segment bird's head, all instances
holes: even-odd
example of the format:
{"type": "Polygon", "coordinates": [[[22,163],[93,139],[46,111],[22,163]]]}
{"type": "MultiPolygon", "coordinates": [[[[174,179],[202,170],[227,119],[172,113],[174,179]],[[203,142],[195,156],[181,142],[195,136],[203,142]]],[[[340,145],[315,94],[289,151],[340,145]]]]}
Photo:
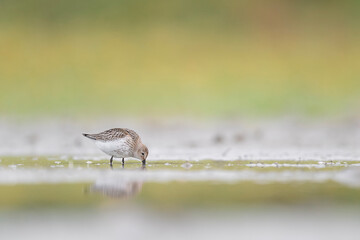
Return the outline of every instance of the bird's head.
{"type": "Polygon", "coordinates": [[[141,143],[139,148],[138,149],[135,154],[135,157],[143,161],[145,161],[147,157],[149,152],[148,153],[148,148],[143,144],[141,143]]]}

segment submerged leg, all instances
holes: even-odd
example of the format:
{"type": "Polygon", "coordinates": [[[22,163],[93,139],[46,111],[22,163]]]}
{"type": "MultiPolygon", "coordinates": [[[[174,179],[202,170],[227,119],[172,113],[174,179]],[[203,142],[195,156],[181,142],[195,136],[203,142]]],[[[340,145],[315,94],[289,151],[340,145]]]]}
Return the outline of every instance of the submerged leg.
{"type": "Polygon", "coordinates": [[[110,164],[112,167],[113,157],[114,156],[111,156],[110,160],[110,164]]]}

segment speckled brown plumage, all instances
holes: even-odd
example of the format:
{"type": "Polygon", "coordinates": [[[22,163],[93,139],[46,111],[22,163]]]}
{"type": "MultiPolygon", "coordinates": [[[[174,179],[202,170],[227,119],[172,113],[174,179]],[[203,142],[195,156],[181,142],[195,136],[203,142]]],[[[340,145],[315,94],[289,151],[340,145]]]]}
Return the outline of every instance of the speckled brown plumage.
{"type": "Polygon", "coordinates": [[[96,140],[104,141],[104,142],[108,141],[112,141],[116,140],[120,138],[123,138],[129,135],[135,143],[139,139],[139,135],[134,131],[130,129],[124,128],[112,128],[114,129],[110,129],[97,134],[82,134],[85,136],[91,139],[96,140]]]}

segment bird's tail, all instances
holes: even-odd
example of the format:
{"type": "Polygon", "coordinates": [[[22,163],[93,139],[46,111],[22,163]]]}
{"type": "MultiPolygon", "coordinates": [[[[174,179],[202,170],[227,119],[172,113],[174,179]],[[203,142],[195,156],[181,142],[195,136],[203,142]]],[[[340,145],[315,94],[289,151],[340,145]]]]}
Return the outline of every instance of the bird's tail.
{"type": "Polygon", "coordinates": [[[88,134],[84,133],[82,135],[90,139],[95,140],[97,139],[91,134],[88,134]]]}

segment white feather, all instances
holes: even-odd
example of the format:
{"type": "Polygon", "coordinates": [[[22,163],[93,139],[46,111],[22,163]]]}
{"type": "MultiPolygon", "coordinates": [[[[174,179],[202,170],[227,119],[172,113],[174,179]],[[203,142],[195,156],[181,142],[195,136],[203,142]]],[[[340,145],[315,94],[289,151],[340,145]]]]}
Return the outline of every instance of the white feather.
{"type": "Polygon", "coordinates": [[[126,142],[130,140],[131,142],[130,136],[125,136],[127,137],[122,138],[112,141],[106,141],[106,142],[98,140],[95,141],[96,146],[102,151],[107,154],[114,157],[121,158],[132,157],[132,152],[129,145],[126,142]]]}

